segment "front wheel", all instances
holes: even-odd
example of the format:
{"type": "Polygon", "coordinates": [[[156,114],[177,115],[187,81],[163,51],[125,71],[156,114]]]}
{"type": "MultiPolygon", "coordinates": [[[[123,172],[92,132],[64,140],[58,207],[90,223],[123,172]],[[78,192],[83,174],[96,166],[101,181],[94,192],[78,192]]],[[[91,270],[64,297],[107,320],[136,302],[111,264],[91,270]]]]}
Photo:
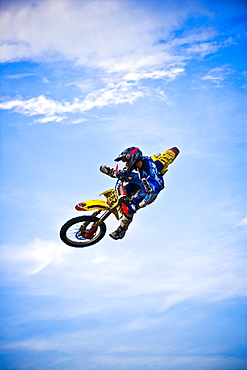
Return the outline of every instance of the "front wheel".
{"type": "Polygon", "coordinates": [[[104,222],[100,222],[99,218],[92,216],[80,216],[82,217],[77,217],[70,220],[65,223],[62,227],[60,231],[60,237],[63,242],[68,245],[72,247],[77,247],[81,248],[90,246],[100,241],[104,236],[106,232],[106,226],[104,222]]]}

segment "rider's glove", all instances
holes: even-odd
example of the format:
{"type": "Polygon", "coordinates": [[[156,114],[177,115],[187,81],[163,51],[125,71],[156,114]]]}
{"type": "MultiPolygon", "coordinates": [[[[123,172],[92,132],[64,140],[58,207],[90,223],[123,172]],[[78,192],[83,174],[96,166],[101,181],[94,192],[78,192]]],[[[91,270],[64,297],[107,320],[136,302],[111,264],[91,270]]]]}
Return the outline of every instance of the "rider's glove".
{"type": "Polygon", "coordinates": [[[109,175],[109,176],[114,178],[116,177],[115,170],[112,168],[108,167],[104,165],[102,165],[101,167],[100,165],[100,170],[101,172],[107,174],[105,175],[109,175]]]}
{"type": "Polygon", "coordinates": [[[124,171],[119,171],[116,173],[116,177],[121,180],[126,181],[128,181],[127,176],[128,178],[128,174],[124,171]]]}

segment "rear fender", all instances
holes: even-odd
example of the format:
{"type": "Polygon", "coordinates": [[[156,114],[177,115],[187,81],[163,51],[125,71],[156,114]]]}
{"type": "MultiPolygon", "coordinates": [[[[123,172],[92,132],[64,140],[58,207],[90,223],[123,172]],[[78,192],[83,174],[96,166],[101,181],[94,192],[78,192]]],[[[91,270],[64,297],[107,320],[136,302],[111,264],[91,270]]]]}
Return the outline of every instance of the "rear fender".
{"type": "Polygon", "coordinates": [[[105,201],[101,200],[89,200],[84,202],[78,203],[75,207],[75,209],[78,211],[90,211],[98,209],[99,210],[109,210],[109,207],[105,201]]]}

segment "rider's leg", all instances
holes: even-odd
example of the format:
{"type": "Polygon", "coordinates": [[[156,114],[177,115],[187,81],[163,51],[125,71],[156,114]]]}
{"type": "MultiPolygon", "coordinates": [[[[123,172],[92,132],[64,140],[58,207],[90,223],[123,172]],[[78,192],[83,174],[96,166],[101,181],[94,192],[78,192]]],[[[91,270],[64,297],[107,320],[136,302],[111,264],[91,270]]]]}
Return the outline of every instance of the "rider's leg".
{"type": "Polygon", "coordinates": [[[123,215],[121,219],[119,227],[113,232],[109,235],[114,239],[122,239],[125,235],[130,223],[132,222],[134,213],[136,212],[137,206],[135,203],[131,203],[133,202],[127,198],[131,197],[131,193],[137,191],[139,188],[134,184],[128,184],[128,185],[123,188],[124,189],[119,188],[119,192],[121,195],[120,202],[123,213],[123,215]]]}
{"type": "Polygon", "coordinates": [[[133,218],[133,214],[124,214],[121,220],[120,225],[115,231],[110,234],[110,236],[114,239],[122,239],[125,235],[126,232],[128,228],[130,223],[132,222],[133,218]]]}
{"type": "MultiPolygon", "coordinates": [[[[125,213],[124,214],[121,220],[120,225],[115,231],[110,234],[110,236],[114,239],[121,239],[124,237],[127,230],[129,226],[133,219],[134,213],[129,206],[127,207],[126,205],[126,211],[130,213],[125,213]]],[[[149,204],[153,202],[157,197],[156,193],[155,195],[154,193],[153,196],[152,194],[147,202],[141,201],[143,200],[143,196],[140,196],[139,199],[136,198],[137,201],[138,199],[138,204],[137,202],[135,203],[136,209],[144,207],[149,204]]],[[[132,200],[132,206],[133,204],[133,198],[132,200]]]]}
{"type": "Polygon", "coordinates": [[[150,204],[155,201],[155,200],[157,197],[157,195],[156,194],[152,194],[149,199],[145,202],[144,200],[139,203],[138,207],[141,208],[142,208],[150,204]]]}

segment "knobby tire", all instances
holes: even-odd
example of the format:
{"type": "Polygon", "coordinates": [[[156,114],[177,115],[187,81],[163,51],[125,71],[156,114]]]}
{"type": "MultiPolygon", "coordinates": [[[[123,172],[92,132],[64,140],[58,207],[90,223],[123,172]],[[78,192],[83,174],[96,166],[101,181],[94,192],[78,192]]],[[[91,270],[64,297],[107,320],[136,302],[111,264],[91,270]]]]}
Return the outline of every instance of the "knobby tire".
{"type": "Polygon", "coordinates": [[[92,223],[94,223],[100,220],[96,217],[92,216],[81,216],[72,219],[66,222],[62,227],[60,231],[60,237],[63,242],[69,246],[73,247],[80,248],[88,247],[98,242],[105,236],[106,230],[106,226],[104,222],[103,222],[98,225],[98,229],[95,236],[94,236],[90,239],[81,238],[81,239],[76,240],[76,234],[73,230],[73,229],[70,231],[71,227],[75,226],[74,229],[78,228],[79,231],[79,225],[86,221],[92,223]],[[69,237],[68,233],[70,232],[72,236],[73,234],[73,240],[69,237]]]}

